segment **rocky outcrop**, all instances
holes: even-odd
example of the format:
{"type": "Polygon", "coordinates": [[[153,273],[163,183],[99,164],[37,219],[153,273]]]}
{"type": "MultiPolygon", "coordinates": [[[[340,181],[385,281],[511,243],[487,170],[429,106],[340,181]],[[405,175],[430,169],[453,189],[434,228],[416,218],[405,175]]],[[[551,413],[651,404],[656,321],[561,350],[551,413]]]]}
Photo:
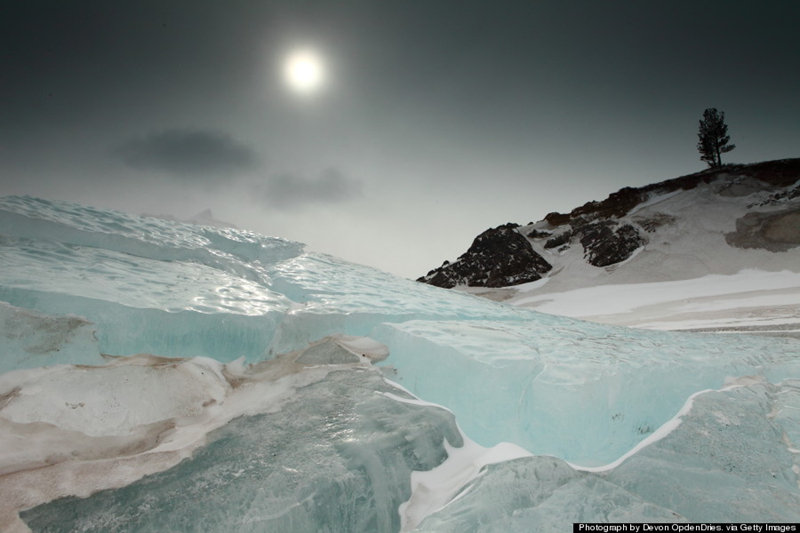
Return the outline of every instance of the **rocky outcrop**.
{"type": "Polygon", "coordinates": [[[529,241],[515,229],[520,226],[513,224],[507,224],[486,231],[477,237],[470,248],[453,263],[446,262],[440,267],[429,272],[418,281],[445,288],[451,288],[457,285],[464,285],[476,287],[502,287],[516,285],[541,279],[543,273],[548,272],[552,267],[542,256],[535,252],[529,241]]]}
{"type": "Polygon", "coordinates": [[[776,252],[783,252],[800,245],[800,208],[786,211],[769,213],[755,212],[748,213],[736,221],[736,231],[729,233],[725,235],[726,242],[731,246],[742,248],[758,248],[776,252]]]}
{"type": "Polygon", "coordinates": [[[545,242],[544,248],[547,249],[557,248],[569,243],[573,235],[572,229],[567,229],[554,235],[545,242]]]}
{"type": "Polygon", "coordinates": [[[604,267],[619,263],[631,257],[635,251],[647,242],[641,235],[638,230],[629,224],[620,225],[610,221],[599,221],[586,226],[581,231],[580,242],[584,248],[584,257],[589,264],[598,267],[604,267]]]}
{"type": "Polygon", "coordinates": [[[588,220],[584,217],[578,217],[569,224],[560,226],[557,231],[547,235],[543,232],[529,233],[529,237],[533,239],[546,239],[542,246],[545,250],[555,249],[559,252],[563,252],[579,242],[583,247],[585,260],[593,266],[602,267],[612,265],[628,259],[637,249],[646,244],[647,240],[636,226],[629,224],[621,224],[612,219],[588,220]]]}

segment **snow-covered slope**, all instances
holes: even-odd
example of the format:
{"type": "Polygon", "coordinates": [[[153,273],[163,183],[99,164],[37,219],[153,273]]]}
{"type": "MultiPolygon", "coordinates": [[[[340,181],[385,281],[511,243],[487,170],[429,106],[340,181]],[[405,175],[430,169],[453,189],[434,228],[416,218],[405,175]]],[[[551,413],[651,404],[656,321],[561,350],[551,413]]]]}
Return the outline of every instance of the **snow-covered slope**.
{"type": "Polygon", "coordinates": [[[301,244],[239,230],[190,225],[29,197],[0,198],[0,529],[4,532],[130,531],[223,532],[572,531],[571,522],[800,521],[800,364],[797,339],[672,333],[614,327],[545,314],[407,280],[305,250],[301,244]]]}
{"type": "Polygon", "coordinates": [[[419,281],[452,287],[516,305],[607,323],[664,329],[713,329],[788,333],[800,329],[800,158],[711,170],[638,189],[623,189],[602,202],[591,202],[565,215],[552,213],[538,223],[514,227],[513,231],[527,238],[531,250],[551,267],[500,285],[485,283],[487,277],[472,271],[468,277],[455,275],[459,264],[477,264],[470,251],[457,261],[430,272],[419,281]]]}

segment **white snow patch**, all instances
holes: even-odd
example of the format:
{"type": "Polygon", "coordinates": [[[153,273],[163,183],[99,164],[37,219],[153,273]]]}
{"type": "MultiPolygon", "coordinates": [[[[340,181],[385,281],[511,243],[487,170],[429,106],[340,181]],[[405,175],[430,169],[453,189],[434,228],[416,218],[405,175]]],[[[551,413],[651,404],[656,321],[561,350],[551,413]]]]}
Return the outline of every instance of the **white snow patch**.
{"type": "Polygon", "coordinates": [[[462,432],[463,446],[455,448],[445,439],[444,445],[449,457],[441,465],[429,471],[414,471],[411,476],[412,495],[409,500],[400,505],[399,510],[401,517],[401,532],[413,531],[424,518],[444,507],[465,493],[458,494],[470,482],[482,474],[484,466],[533,455],[515,444],[504,442],[490,448],[483,447],[468,439],[462,432]]]}
{"type": "MultiPolygon", "coordinates": [[[[470,482],[481,475],[484,466],[533,455],[529,452],[516,444],[502,442],[488,449],[469,439],[459,427],[464,444],[460,447],[454,447],[445,439],[443,444],[449,456],[442,464],[432,470],[412,472],[411,479],[412,496],[398,508],[401,518],[401,533],[414,530],[423,519],[461,496],[455,496],[470,482]]],[[[386,380],[386,382],[409,394],[413,398],[404,398],[388,392],[377,393],[399,402],[416,405],[440,408],[450,412],[446,407],[417,398],[400,384],[386,380]]]]}
{"type": "MultiPolygon", "coordinates": [[[[562,292],[512,298],[508,303],[524,307],[533,307],[542,312],[579,318],[630,313],[642,307],[681,301],[684,305],[702,305],[690,304],[690,300],[702,297],[715,297],[759,291],[770,291],[800,288],[800,273],[788,271],[768,272],[749,268],[733,275],[721,275],[713,274],[687,280],[589,287],[562,292]]],[[[764,295],[752,294],[751,298],[757,295],[760,305],[773,305],[800,304],[800,295],[764,295]]],[[[731,307],[721,303],[711,304],[705,303],[707,309],[715,308],[719,309],[731,307]]]]}

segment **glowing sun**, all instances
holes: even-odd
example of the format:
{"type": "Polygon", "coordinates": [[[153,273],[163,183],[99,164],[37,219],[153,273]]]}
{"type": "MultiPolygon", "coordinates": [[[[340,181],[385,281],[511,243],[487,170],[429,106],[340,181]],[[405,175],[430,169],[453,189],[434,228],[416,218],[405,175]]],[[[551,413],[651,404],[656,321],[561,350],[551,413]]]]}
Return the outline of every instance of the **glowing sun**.
{"type": "Polygon", "coordinates": [[[320,87],[324,81],[324,67],[320,56],[314,52],[306,49],[307,50],[298,50],[288,55],[284,63],[284,73],[285,79],[289,86],[295,91],[303,93],[312,92],[320,87]]]}

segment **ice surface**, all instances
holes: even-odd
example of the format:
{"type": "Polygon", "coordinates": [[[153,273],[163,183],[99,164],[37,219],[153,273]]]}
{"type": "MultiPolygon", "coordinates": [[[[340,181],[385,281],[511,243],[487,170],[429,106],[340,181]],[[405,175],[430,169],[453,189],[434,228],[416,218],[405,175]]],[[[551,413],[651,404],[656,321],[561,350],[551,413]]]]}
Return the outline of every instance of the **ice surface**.
{"type": "Polygon", "coordinates": [[[33,368],[52,365],[64,361],[91,363],[101,363],[94,326],[91,322],[77,316],[52,316],[12,306],[0,300],[0,340],[2,347],[0,358],[0,374],[12,370],[22,368],[33,368]]]}
{"type": "Polygon", "coordinates": [[[608,480],[633,492],[650,501],[658,501],[693,521],[797,522],[800,518],[800,497],[797,474],[793,470],[796,454],[789,451],[784,435],[787,430],[796,431],[798,419],[774,420],[776,399],[785,393],[784,387],[796,388],[796,381],[775,385],[759,380],[744,380],[745,384],[725,390],[711,392],[698,396],[676,430],[636,454],[606,475],[608,480]]]}
{"type": "Polygon", "coordinates": [[[686,335],[615,328],[543,315],[527,322],[495,321],[445,322],[419,321],[382,325],[370,335],[391,347],[391,356],[387,361],[396,368],[398,380],[414,394],[452,409],[466,434],[485,447],[509,440],[535,453],[553,455],[587,466],[597,466],[617,459],[677,413],[688,397],[696,391],[721,387],[728,376],[763,374],[775,380],[800,373],[797,341],[792,339],[732,338],[700,334],[686,335]],[[442,386],[454,380],[459,386],[442,386]]]}
{"type": "Polygon", "coordinates": [[[201,227],[148,217],[142,217],[121,212],[94,208],[66,202],[56,202],[24,196],[0,197],[0,226],[6,236],[36,240],[51,241],[123,252],[134,256],[164,261],[187,260],[246,272],[256,270],[257,265],[270,263],[299,255],[304,249],[302,244],[274,237],[267,238],[247,231],[222,228],[201,227]]]}
{"type": "Polygon", "coordinates": [[[797,388],[797,383],[770,384],[762,380],[745,380],[739,386],[698,394],[662,438],[652,440],[616,467],[595,472],[577,470],[555,457],[535,456],[488,466],[481,476],[468,483],[461,496],[423,521],[417,531],[454,532],[526,532],[535,524],[537,531],[565,531],[564,524],[575,522],[797,522],[800,517],[800,495],[795,465],[798,455],[787,449],[783,433],[797,429],[797,417],[789,424],[775,423],[775,402],[790,388],[797,388]]]}
{"type": "Polygon", "coordinates": [[[735,520],[797,520],[800,462],[800,343],[794,339],[668,333],[612,327],[544,314],[410,281],[323,255],[304,252],[302,245],[229,228],[201,227],[27,197],[0,198],[0,531],[16,531],[371,531],[560,531],[571,520],[717,520],[725,507],[738,509],[735,520]]]}
{"type": "Polygon", "coordinates": [[[576,471],[561,459],[547,456],[536,456],[488,466],[481,476],[466,486],[462,496],[424,520],[416,530],[422,532],[467,532],[526,533],[531,531],[552,532],[570,531],[572,522],[687,522],[685,518],[670,510],[649,502],[599,476],[576,471]]]}
{"type": "Polygon", "coordinates": [[[400,524],[399,505],[410,497],[410,477],[413,470],[430,470],[446,458],[443,439],[462,444],[451,413],[441,409],[396,401],[376,393],[390,390],[395,394],[405,394],[385,382],[378,372],[366,368],[332,371],[326,379],[302,388],[279,412],[239,417],[209,435],[207,444],[188,459],[169,470],[147,477],[124,488],[100,492],[84,500],[64,499],[28,511],[21,515],[33,531],[110,531],[122,528],[129,531],[340,531],[398,531],[400,524]]]}

